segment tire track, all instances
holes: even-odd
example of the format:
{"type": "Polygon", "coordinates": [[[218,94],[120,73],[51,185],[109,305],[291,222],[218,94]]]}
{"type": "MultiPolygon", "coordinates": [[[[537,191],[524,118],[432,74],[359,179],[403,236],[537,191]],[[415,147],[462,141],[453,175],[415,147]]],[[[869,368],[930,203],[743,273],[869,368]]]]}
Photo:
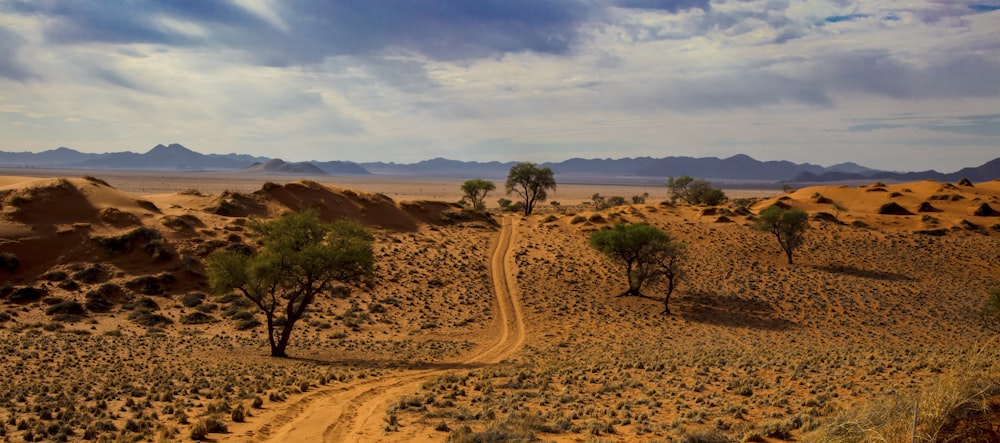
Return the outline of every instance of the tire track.
{"type": "MultiPolygon", "coordinates": [[[[417,390],[422,383],[433,377],[449,373],[455,369],[419,369],[369,380],[346,387],[324,389],[302,398],[269,423],[261,427],[256,434],[255,440],[273,442],[296,441],[351,442],[384,441],[412,441],[421,430],[405,428],[401,432],[384,433],[384,413],[389,404],[403,395],[417,390]]],[[[512,264],[511,251],[516,232],[516,216],[504,216],[501,220],[501,230],[491,249],[489,268],[496,298],[495,307],[498,315],[489,335],[497,337],[495,342],[455,363],[456,367],[464,365],[483,365],[497,363],[511,355],[524,344],[526,335],[521,306],[518,300],[515,274],[507,267],[512,264]]]]}

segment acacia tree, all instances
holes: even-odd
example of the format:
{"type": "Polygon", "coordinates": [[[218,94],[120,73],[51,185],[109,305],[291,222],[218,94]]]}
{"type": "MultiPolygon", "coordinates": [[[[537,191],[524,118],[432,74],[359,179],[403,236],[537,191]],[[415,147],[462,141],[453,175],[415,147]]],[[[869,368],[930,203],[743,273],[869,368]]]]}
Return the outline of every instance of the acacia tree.
{"type": "Polygon", "coordinates": [[[641,289],[644,284],[661,278],[667,281],[667,290],[664,301],[664,314],[670,314],[669,305],[670,296],[682,274],[685,247],[683,243],[673,240],[669,234],[657,228],[644,223],[633,224],[617,223],[613,228],[596,231],[590,237],[590,245],[606,256],[614,263],[622,267],[628,280],[629,288],[618,296],[642,296],[641,289]]]}
{"type": "Polygon", "coordinates": [[[220,250],[209,256],[207,270],[212,291],[221,294],[237,290],[259,308],[265,314],[272,357],[287,357],[286,350],[294,326],[317,296],[330,292],[335,282],[347,283],[366,282],[372,276],[374,267],[373,237],[359,222],[342,220],[329,224],[322,223],[314,211],[304,211],[285,215],[273,220],[251,220],[247,225],[251,235],[259,244],[259,250],[251,255],[229,250],[220,250]]]}
{"type": "Polygon", "coordinates": [[[530,162],[523,162],[511,167],[506,182],[505,189],[507,194],[515,193],[524,201],[523,211],[526,216],[531,214],[536,202],[547,200],[547,190],[556,190],[556,184],[553,172],[549,167],[540,167],[530,162]]]}
{"type": "Polygon", "coordinates": [[[484,200],[488,192],[495,190],[496,188],[495,184],[491,181],[480,179],[472,179],[464,182],[461,187],[464,194],[463,198],[469,200],[475,210],[483,210],[485,207],[484,200]]]}
{"type": "Polygon", "coordinates": [[[774,234],[785,253],[789,264],[793,264],[793,252],[804,242],[805,232],[808,228],[808,215],[805,211],[795,208],[786,209],[775,205],[763,210],[755,221],[755,227],[759,230],[774,234]]]}
{"type": "Polygon", "coordinates": [[[721,203],[726,200],[725,193],[720,189],[713,187],[711,183],[704,179],[694,179],[688,176],[683,176],[679,177],[669,177],[667,185],[670,197],[672,203],[681,200],[689,204],[704,204],[713,206],[721,203]]]}

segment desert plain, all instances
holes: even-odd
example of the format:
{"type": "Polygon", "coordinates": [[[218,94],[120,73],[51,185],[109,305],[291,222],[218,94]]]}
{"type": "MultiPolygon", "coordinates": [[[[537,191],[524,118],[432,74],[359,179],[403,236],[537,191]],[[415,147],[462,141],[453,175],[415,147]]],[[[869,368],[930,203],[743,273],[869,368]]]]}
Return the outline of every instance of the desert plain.
{"type": "Polygon", "coordinates": [[[0,178],[0,347],[0,438],[4,441],[396,441],[714,442],[747,441],[998,441],[998,339],[977,316],[989,290],[1000,285],[1000,181],[973,183],[924,182],[821,186],[782,191],[732,191],[728,203],[714,207],[669,204],[666,186],[560,185],[532,216],[504,212],[495,206],[503,187],[487,196],[488,212],[474,213],[458,207],[460,180],[354,179],[136,173],[6,170],[0,178]],[[327,220],[345,217],[361,221],[375,233],[376,279],[371,287],[345,287],[316,301],[294,333],[287,358],[270,358],[259,312],[239,295],[210,293],[204,261],[215,250],[254,243],[245,230],[249,218],[268,218],[311,207],[327,220]],[[648,286],[643,297],[616,297],[627,286],[623,273],[587,244],[590,234],[619,222],[653,224],[687,245],[683,276],[670,302],[671,314],[663,314],[662,285],[648,286]],[[808,211],[811,229],[790,265],[772,235],[753,229],[754,214],[775,203],[808,211]],[[599,209],[588,203],[592,194],[625,197],[647,194],[646,202],[599,209]]]}

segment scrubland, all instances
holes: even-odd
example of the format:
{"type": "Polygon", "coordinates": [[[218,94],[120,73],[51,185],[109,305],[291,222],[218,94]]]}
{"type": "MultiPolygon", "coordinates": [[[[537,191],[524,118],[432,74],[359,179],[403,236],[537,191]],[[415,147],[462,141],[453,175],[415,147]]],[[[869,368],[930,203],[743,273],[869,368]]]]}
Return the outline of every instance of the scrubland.
{"type": "Polygon", "coordinates": [[[261,184],[258,191],[207,192],[195,189],[141,196],[116,189],[99,178],[18,180],[6,176],[0,187],[0,248],[18,259],[16,268],[0,270],[4,290],[0,306],[0,393],[0,437],[8,441],[54,440],[163,441],[205,438],[234,441],[267,440],[314,399],[369,382],[430,374],[378,404],[381,431],[375,441],[909,441],[917,405],[917,441],[944,441],[944,435],[974,441],[996,412],[998,346],[996,337],[981,327],[974,314],[989,288],[1000,286],[1000,214],[978,212],[983,204],[1000,209],[1000,181],[964,186],[932,182],[877,186],[809,188],[762,200],[709,208],[650,202],[596,211],[584,204],[547,205],[532,216],[509,215],[516,233],[506,257],[526,335],[525,344],[497,364],[469,363],[462,358],[494,342],[499,318],[489,264],[501,217],[469,214],[450,204],[430,201],[396,202],[375,189],[359,191],[303,182],[261,184]],[[214,249],[253,247],[243,228],[246,217],[269,217],[306,207],[317,208],[325,218],[354,217],[376,231],[377,285],[341,288],[315,304],[293,335],[289,359],[268,358],[258,313],[240,296],[208,293],[203,260],[214,249]],[[688,245],[685,274],[665,316],[659,286],[647,288],[645,297],[615,297],[626,285],[623,274],[586,245],[591,232],[621,221],[652,223],[688,245]],[[775,239],[752,229],[749,215],[774,202],[799,207],[813,215],[806,245],[796,252],[796,265],[787,265],[775,239]],[[887,202],[896,202],[910,214],[879,213],[887,202]]]}

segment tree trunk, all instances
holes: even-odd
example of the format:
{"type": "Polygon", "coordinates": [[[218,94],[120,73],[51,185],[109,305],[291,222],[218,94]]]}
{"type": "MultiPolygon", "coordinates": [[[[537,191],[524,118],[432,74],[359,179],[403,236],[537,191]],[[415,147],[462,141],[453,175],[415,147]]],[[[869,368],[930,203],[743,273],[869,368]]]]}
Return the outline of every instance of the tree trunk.
{"type": "Polygon", "coordinates": [[[674,289],[674,283],[673,278],[668,278],[668,287],[667,292],[664,299],[664,308],[663,315],[672,315],[672,314],[669,308],[669,301],[672,293],[674,289]]]}
{"type": "MultiPolygon", "coordinates": [[[[271,356],[283,356],[285,355],[277,355],[277,345],[275,341],[274,334],[274,318],[273,313],[265,311],[266,318],[268,331],[268,338],[271,349],[271,356]]],[[[283,353],[283,347],[282,350],[283,353]]]]}
{"type": "Polygon", "coordinates": [[[280,338],[275,346],[272,346],[272,356],[277,357],[288,357],[285,351],[290,340],[290,338],[293,328],[294,320],[288,319],[283,327],[280,338]]]}
{"type": "Polygon", "coordinates": [[[785,250],[788,262],[789,265],[795,264],[793,262],[793,250],[790,248],[786,248],[785,250]]]}
{"type": "Polygon", "coordinates": [[[630,288],[624,292],[618,295],[618,297],[631,296],[641,296],[640,287],[636,286],[637,287],[631,287],[630,285],[630,288]]]}

